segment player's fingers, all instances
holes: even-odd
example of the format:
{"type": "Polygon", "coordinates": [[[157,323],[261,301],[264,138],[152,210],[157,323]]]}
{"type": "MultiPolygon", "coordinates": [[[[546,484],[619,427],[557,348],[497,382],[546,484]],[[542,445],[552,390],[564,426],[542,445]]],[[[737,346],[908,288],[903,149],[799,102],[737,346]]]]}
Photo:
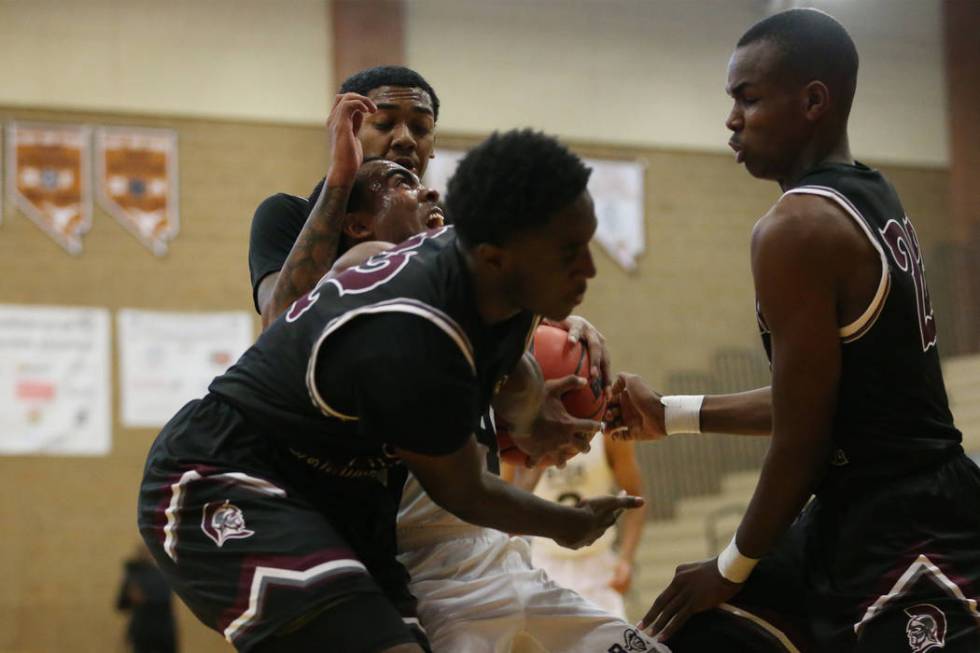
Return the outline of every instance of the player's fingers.
{"type": "Polygon", "coordinates": [[[615,380],[611,388],[611,394],[613,398],[618,396],[623,393],[626,387],[626,376],[624,373],[620,373],[615,380]]]}
{"type": "Polygon", "coordinates": [[[637,508],[643,506],[644,502],[644,498],[639,496],[622,494],[615,497],[618,508],[622,510],[637,508]]]}
{"type": "Polygon", "coordinates": [[[608,397],[610,393],[610,387],[611,381],[610,376],[611,356],[604,338],[599,336],[598,340],[599,356],[599,374],[601,375],[602,385],[608,397]]]}
{"type": "Polygon", "coordinates": [[[340,109],[345,115],[352,115],[357,112],[368,113],[373,113],[374,109],[373,103],[359,99],[349,99],[342,102],[340,109]]]}
{"type": "Polygon", "coordinates": [[[656,636],[669,626],[678,613],[685,608],[687,599],[685,595],[681,594],[677,594],[665,606],[656,617],[650,626],[649,630],[650,634],[656,636]]]}
{"type": "Polygon", "coordinates": [[[374,102],[366,96],[355,92],[347,92],[336,96],[342,100],[356,100],[368,103],[374,106],[374,102]]]}
{"type": "Polygon", "coordinates": [[[656,639],[661,642],[669,640],[686,622],[693,614],[689,603],[682,606],[673,616],[673,617],[663,630],[656,635],[656,639]]]}
{"type": "Polygon", "coordinates": [[[593,435],[601,430],[602,425],[600,421],[571,417],[567,423],[568,428],[575,434],[573,444],[577,443],[579,451],[584,452],[588,450],[589,444],[593,435]]]}
{"type": "Polygon", "coordinates": [[[582,337],[584,329],[588,322],[583,319],[576,319],[574,320],[567,320],[563,321],[562,326],[567,328],[567,337],[569,342],[574,343],[579,341],[582,337]]]}
{"type": "Polygon", "coordinates": [[[585,330],[584,336],[591,364],[590,371],[590,377],[600,378],[604,388],[608,385],[608,358],[609,354],[606,348],[599,332],[589,325],[589,329],[585,330]]]}
{"type": "Polygon", "coordinates": [[[643,618],[637,626],[642,630],[646,630],[656,619],[664,609],[679,593],[678,586],[672,581],[668,586],[655,600],[643,618]]]}
{"type": "Polygon", "coordinates": [[[554,395],[560,395],[583,386],[587,383],[586,379],[574,374],[570,374],[560,378],[551,380],[546,382],[546,389],[549,394],[554,395]]]}

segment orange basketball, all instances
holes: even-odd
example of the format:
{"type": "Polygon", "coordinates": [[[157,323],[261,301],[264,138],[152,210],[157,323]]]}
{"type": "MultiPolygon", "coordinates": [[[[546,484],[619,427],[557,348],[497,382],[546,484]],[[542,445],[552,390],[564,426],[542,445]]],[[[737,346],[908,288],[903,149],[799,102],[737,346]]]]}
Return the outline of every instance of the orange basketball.
{"type": "Polygon", "coordinates": [[[604,412],[606,401],[600,377],[590,378],[589,373],[591,366],[588,350],[582,342],[569,342],[567,332],[562,329],[542,324],[536,330],[532,347],[532,352],[540,366],[545,380],[551,380],[574,374],[587,380],[588,384],[578,389],[567,392],[562,396],[562,400],[569,414],[579,418],[600,420],[604,412]]]}
{"type": "MultiPolygon", "coordinates": [[[[570,415],[581,418],[599,420],[604,413],[606,401],[600,378],[588,378],[591,365],[587,349],[582,342],[569,342],[567,332],[562,329],[542,324],[536,330],[531,350],[540,367],[546,380],[556,379],[575,374],[590,381],[586,386],[565,393],[562,397],[562,401],[570,415]]],[[[504,429],[498,429],[497,436],[498,449],[501,460],[515,466],[525,467],[529,456],[516,446],[509,432],[504,429]]]]}

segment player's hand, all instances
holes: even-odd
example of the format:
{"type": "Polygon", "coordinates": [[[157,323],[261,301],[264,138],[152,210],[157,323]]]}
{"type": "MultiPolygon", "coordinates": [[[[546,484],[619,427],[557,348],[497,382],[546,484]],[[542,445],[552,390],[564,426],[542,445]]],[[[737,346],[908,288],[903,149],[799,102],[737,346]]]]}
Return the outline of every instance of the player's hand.
{"type": "Polygon", "coordinates": [[[658,440],[666,437],[664,406],[661,402],[661,395],[648,386],[637,374],[620,373],[612,387],[610,400],[604,418],[604,431],[615,439],[634,440],[658,440]]]}
{"type": "Polygon", "coordinates": [[[694,614],[713,608],[730,599],[741,589],[742,584],[734,583],[721,576],[717,564],[717,558],[701,562],[681,565],[677,568],[674,578],[670,584],[657,598],[638,626],[642,630],[649,629],[648,633],[661,641],[667,641],[694,614]]]}
{"type": "Polygon", "coordinates": [[[589,373],[590,378],[600,378],[603,387],[608,393],[611,381],[610,374],[610,356],[605,337],[587,320],[583,317],[572,315],[561,321],[543,320],[544,323],[566,330],[570,342],[584,341],[587,348],[591,365],[589,373]]]}
{"type": "Polygon", "coordinates": [[[330,141],[330,165],[328,170],[326,186],[331,187],[351,186],[363,161],[363,148],[357,136],[363,123],[364,114],[377,112],[377,108],[373,101],[366,97],[355,93],[345,93],[337,96],[327,121],[327,128],[330,141]]]}
{"type": "Polygon", "coordinates": [[[608,584],[608,586],[620,594],[625,594],[631,586],[633,574],[633,564],[626,560],[618,560],[614,568],[612,577],[608,584]]]}
{"type": "Polygon", "coordinates": [[[512,434],[515,444],[528,455],[528,466],[543,465],[556,465],[560,467],[570,458],[577,454],[589,451],[591,439],[601,428],[601,422],[574,417],[567,410],[561,398],[566,392],[584,386],[588,381],[576,375],[570,375],[557,379],[544,381],[544,396],[537,415],[534,420],[529,434],[512,434]]]}
{"type": "Polygon", "coordinates": [[[617,496],[604,496],[581,500],[575,510],[577,517],[569,523],[569,531],[566,535],[554,539],[558,544],[567,548],[575,549],[590,545],[604,533],[609,527],[613,525],[620,514],[625,510],[642,506],[644,502],[643,497],[631,496],[623,494],[617,496]]]}

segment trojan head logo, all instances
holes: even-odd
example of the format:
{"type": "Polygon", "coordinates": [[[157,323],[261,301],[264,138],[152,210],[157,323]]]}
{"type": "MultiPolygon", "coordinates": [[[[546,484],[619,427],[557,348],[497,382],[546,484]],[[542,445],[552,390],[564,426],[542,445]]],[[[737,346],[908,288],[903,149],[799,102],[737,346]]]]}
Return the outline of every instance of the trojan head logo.
{"type": "Polygon", "coordinates": [[[633,652],[633,651],[638,652],[646,651],[648,647],[643,639],[636,630],[628,629],[624,633],[624,637],[626,648],[626,650],[633,652]]]}
{"type": "Polygon", "coordinates": [[[247,538],[253,535],[254,531],[245,528],[245,521],[241,509],[226,500],[222,503],[212,502],[204,505],[201,527],[204,533],[220,547],[229,539],[240,539],[247,538]]]}
{"type": "Polygon", "coordinates": [[[614,644],[607,649],[607,653],[630,653],[647,651],[648,647],[646,643],[636,630],[629,628],[624,631],[624,645],[614,644]]]}
{"type": "Polygon", "coordinates": [[[936,607],[930,604],[919,604],[903,610],[909,617],[906,628],[906,633],[912,653],[923,653],[944,648],[947,625],[944,613],[936,607]]]}

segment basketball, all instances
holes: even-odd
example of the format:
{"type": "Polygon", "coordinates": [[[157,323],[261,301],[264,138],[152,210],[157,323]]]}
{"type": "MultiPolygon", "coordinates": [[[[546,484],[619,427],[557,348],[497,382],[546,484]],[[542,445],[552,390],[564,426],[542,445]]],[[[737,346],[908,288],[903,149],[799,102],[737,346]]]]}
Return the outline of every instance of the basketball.
{"type": "MultiPolygon", "coordinates": [[[[601,419],[605,409],[606,399],[600,378],[588,378],[591,364],[587,349],[582,342],[569,342],[566,330],[544,324],[536,329],[531,347],[531,351],[540,366],[545,380],[557,379],[573,374],[586,379],[590,382],[582,387],[565,393],[562,397],[562,401],[571,416],[587,419],[601,419]]],[[[497,436],[498,449],[501,460],[516,466],[526,466],[528,456],[516,446],[509,432],[498,429],[497,436]]]]}
{"type": "Polygon", "coordinates": [[[574,374],[588,380],[587,385],[563,394],[562,400],[570,415],[581,418],[600,420],[605,410],[606,400],[600,377],[590,378],[589,373],[591,363],[587,349],[581,341],[569,342],[567,331],[548,325],[541,325],[536,330],[532,347],[532,353],[540,366],[545,380],[551,380],[574,374]]]}

